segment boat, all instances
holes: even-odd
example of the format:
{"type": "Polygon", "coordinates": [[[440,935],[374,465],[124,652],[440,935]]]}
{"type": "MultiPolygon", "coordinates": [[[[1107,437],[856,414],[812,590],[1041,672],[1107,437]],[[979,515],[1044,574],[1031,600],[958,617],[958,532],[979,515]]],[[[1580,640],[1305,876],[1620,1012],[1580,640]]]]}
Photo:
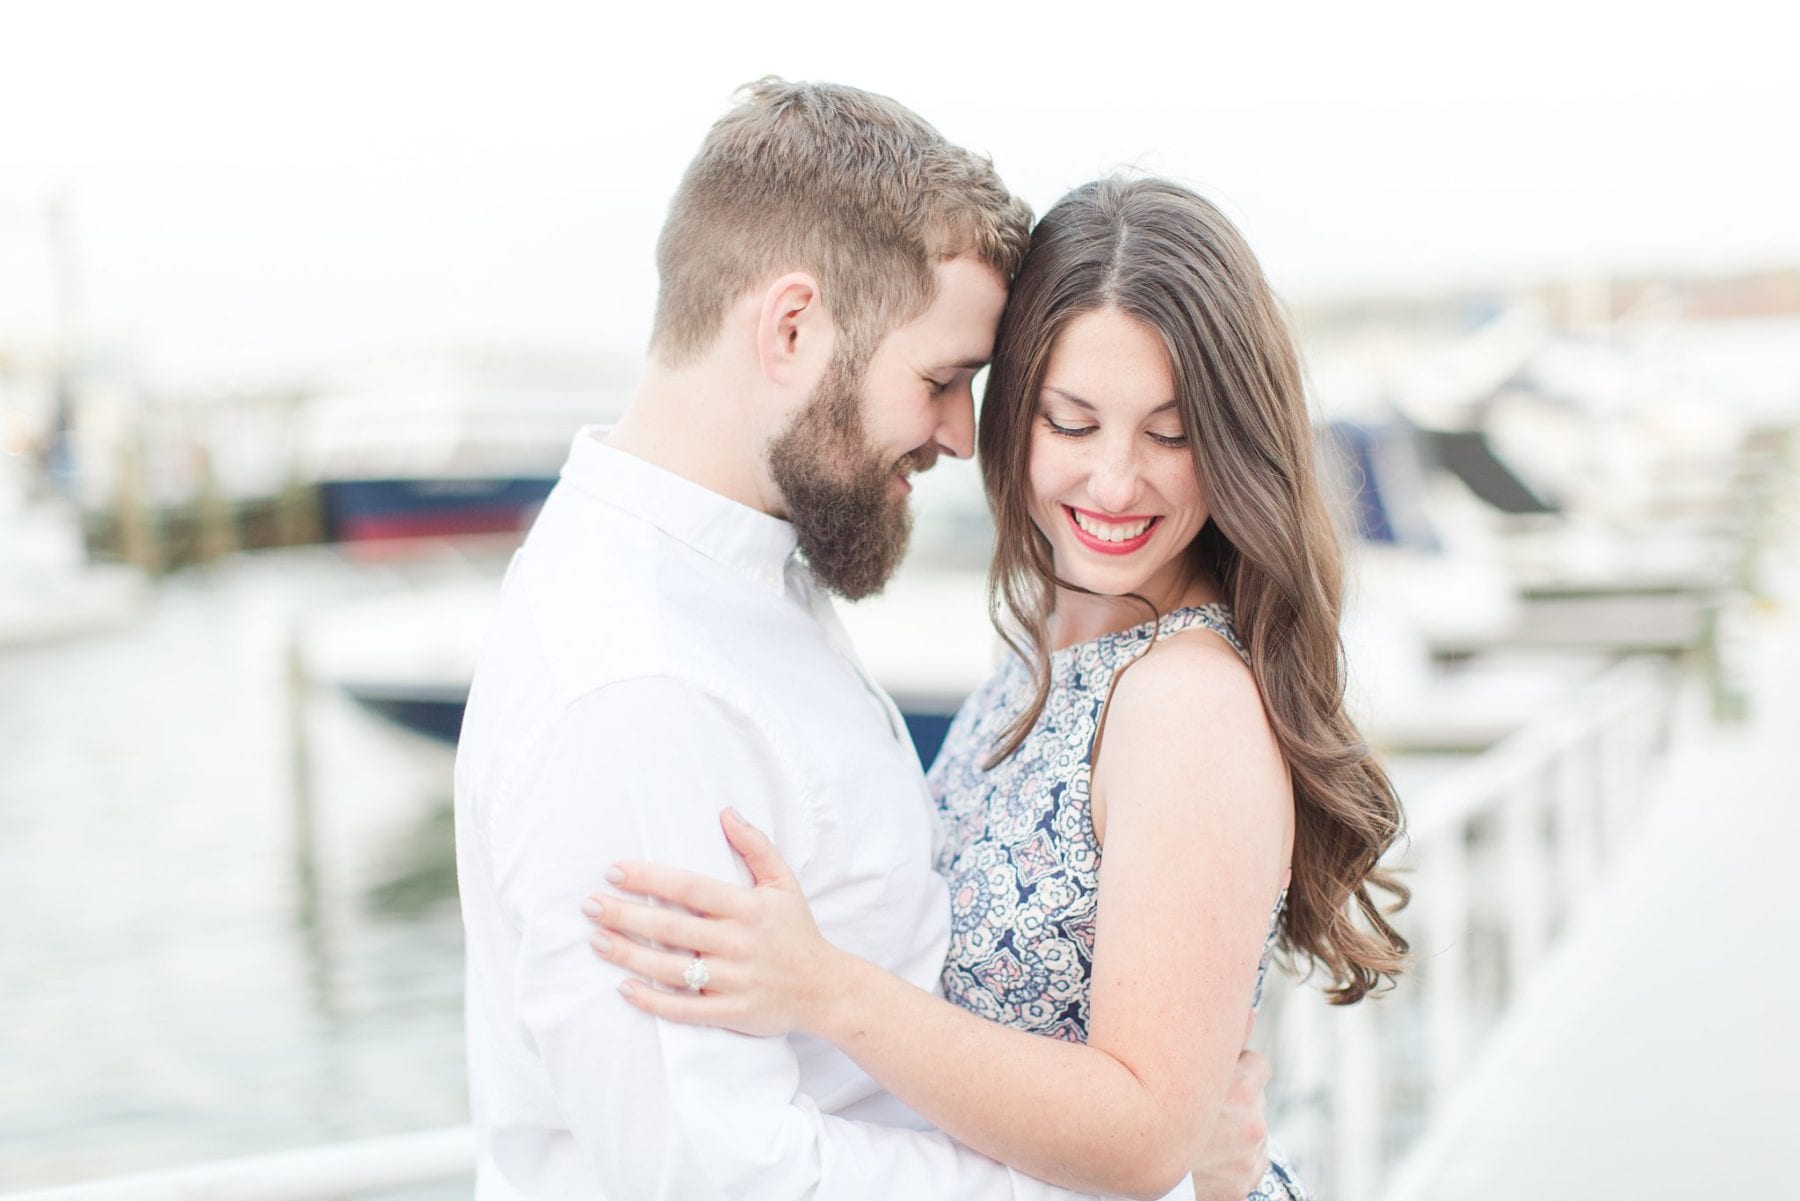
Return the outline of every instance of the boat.
{"type": "Polygon", "coordinates": [[[524,531],[554,485],[554,476],[526,474],[412,478],[328,479],[318,481],[327,536],[334,541],[363,542],[399,538],[439,537],[524,531]]]}
{"type": "Polygon", "coordinates": [[[453,746],[458,738],[481,641],[499,599],[499,574],[495,570],[469,573],[463,578],[425,582],[397,591],[343,603],[306,618],[300,643],[307,677],[333,685],[361,707],[395,725],[436,742],[453,746]]]}
{"type": "Polygon", "coordinates": [[[342,686],[347,695],[366,710],[402,728],[437,742],[453,745],[459,740],[469,692],[469,684],[416,682],[373,681],[366,680],[343,680],[342,686]]]}
{"type": "Polygon", "coordinates": [[[621,412],[629,391],[630,372],[612,360],[508,351],[463,349],[419,354],[357,368],[306,403],[300,421],[301,474],[318,488],[328,539],[372,547],[396,539],[524,532],[551,489],[575,431],[585,424],[612,420],[621,412]]]}
{"type": "Polygon", "coordinates": [[[1731,496],[1731,465],[1740,451],[1743,429],[1657,384],[1611,344],[1562,338],[1518,343],[1511,366],[1497,359],[1470,377],[1482,385],[1434,398],[1416,388],[1390,387],[1384,400],[1328,427],[1338,489],[1356,538],[1351,553],[1355,585],[1344,623],[1353,690],[1373,742],[1392,751],[1480,750],[1548,701],[1573,689],[1617,657],[1640,654],[1718,661],[1722,605],[1741,579],[1754,542],[1742,525],[1697,502],[1692,479],[1714,474],[1718,499],[1731,496]],[[1657,480],[1680,480],[1681,512],[1657,480]]]}

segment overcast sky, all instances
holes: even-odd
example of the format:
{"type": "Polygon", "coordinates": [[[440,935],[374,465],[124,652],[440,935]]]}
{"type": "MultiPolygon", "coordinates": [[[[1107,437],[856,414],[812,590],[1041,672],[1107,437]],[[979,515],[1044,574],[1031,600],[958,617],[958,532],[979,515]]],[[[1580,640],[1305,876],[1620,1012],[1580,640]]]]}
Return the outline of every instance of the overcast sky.
{"type": "Polygon", "coordinates": [[[1280,289],[1291,298],[1524,278],[1549,273],[1750,267],[1800,262],[1800,167],[1792,150],[1800,105],[1791,38],[1764,23],[1779,6],[1715,2],[1678,11],[1640,3],[1100,5],[1007,5],[1004,17],[977,4],[672,6],[652,17],[617,4],[135,3],[0,2],[0,343],[48,329],[51,306],[42,212],[58,188],[71,196],[84,327],[133,350],[153,380],[178,386],[273,378],[388,348],[455,338],[641,353],[654,286],[650,246],[678,173],[736,84],[765,73],[851,82],[901,98],[956,140],[990,153],[1008,182],[1041,211],[1067,187],[1124,163],[1170,174],[1202,188],[1238,218],[1280,289]]]}

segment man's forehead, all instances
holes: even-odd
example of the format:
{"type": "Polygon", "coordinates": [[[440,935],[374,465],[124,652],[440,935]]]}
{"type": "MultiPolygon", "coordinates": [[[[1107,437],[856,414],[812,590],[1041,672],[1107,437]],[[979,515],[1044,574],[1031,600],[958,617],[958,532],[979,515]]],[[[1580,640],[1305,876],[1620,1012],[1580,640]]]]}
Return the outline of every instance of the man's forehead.
{"type": "Polygon", "coordinates": [[[934,302],[918,322],[921,332],[931,340],[929,354],[941,367],[979,369],[991,357],[995,333],[1007,293],[1004,282],[990,267],[968,255],[937,264],[938,288],[934,302]]]}

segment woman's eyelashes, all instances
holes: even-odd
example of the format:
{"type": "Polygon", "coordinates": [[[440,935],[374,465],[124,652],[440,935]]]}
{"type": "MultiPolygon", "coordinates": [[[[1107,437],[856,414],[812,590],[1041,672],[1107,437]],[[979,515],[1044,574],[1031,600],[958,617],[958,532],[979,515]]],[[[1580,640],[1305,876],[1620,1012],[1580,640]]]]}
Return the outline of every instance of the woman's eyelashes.
{"type": "MultiPolygon", "coordinates": [[[[1044,415],[1044,421],[1049,431],[1062,437],[1079,438],[1092,434],[1100,427],[1096,425],[1076,426],[1063,425],[1049,415],[1044,415]]],[[[1161,446],[1171,448],[1184,447],[1189,443],[1185,434],[1166,434],[1153,431],[1146,431],[1147,436],[1154,442],[1161,446]]]]}
{"type": "Polygon", "coordinates": [[[1083,437],[1094,432],[1099,427],[1095,426],[1075,427],[1061,425],[1053,418],[1046,415],[1044,419],[1047,427],[1050,431],[1061,436],[1075,438],[1083,437]]]}

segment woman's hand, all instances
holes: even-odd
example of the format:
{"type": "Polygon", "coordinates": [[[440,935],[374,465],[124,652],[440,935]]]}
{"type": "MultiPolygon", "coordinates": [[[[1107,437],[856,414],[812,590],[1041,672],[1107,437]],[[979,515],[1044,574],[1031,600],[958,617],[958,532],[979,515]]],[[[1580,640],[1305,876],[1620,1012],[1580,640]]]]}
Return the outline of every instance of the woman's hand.
{"type": "Polygon", "coordinates": [[[1271,1074],[1268,1060],[1257,1052],[1246,1049],[1239,1054],[1221,1111],[1211,1126],[1191,1175],[1196,1201],[1240,1201],[1257,1193],[1269,1163],[1267,1126],[1264,1091],[1271,1074]]]}
{"type": "Polygon", "coordinates": [[[589,897],[581,909],[598,928],[592,942],[597,955],[645,979],[627,979],[619,989],[629,1003],[656,1016],[687,1023],[722,1027],[753,1035],[778,1035],[797,1030],[817,1033],[835,996],[845,956],[821,937],[798,883],[770,840],[730,808],[721,817],[726,839],[752,872],[755,887],[745,888],[688,871],[638,862],[619,863],[607,872],[608,881],[620,890],[665,901],[662,908],[599,893],[589,897]],[[690,990],[686,975],[698,954],[707,978],[699,991],[690,990]]]}

